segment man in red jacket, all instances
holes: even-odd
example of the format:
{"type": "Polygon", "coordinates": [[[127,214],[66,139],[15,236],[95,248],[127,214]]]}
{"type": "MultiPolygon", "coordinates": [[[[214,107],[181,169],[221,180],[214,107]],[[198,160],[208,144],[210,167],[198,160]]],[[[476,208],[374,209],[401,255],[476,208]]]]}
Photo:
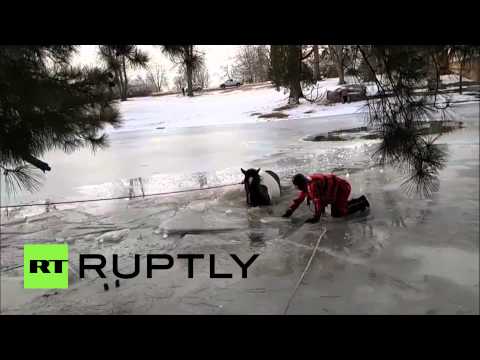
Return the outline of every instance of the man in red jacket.
{"type": "Polygon", "coordinates": [[[345,180],[333,174],[318,174],[306,176],[302,174],[298,174],[293,177],[293,183],[301,192],[283,216],[289,218],[302,202],[307,198],[308,203],[312,201],[315,207],[315,216],[306,221],[309,223],[314,223],[319,221],[321,214],[325,212],[325,207],[330,204],[331,206],[331,215],[334,217],[342,217],[353,213],[360,210],[364,210],[371,206],[365,196],[347,201],[351,191],[351,185],[345,180]]]}

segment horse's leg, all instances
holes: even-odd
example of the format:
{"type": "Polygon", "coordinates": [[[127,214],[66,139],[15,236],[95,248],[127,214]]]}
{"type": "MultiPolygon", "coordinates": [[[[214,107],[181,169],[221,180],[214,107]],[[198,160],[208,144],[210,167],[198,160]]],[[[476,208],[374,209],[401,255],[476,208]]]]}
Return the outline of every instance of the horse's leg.
{"type": "Polygon", "coordinates": [[[260,185],[260,189],[259,193],[262,205],[266,206],[271,205],[271,200],[268,191],[267,187],[263,185],[260,185]]]}

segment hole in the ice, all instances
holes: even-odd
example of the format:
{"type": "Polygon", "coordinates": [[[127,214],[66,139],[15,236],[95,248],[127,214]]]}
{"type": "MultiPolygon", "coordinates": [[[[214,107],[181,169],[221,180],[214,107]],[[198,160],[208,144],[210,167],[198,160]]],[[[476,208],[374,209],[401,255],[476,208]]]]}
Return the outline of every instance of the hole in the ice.
{"type": "MultiPolygon", "coordinates": [[[[306,141],[320,142],[323,141],[345,141],[357,139],[380,139],[381,137],[379,133],[372,128],[368,127],[359,127],[355,128],[345,129],[307,136],[302,140],[306,141]]],[[[442,121],[434,121],[424,122],[420,124],[418,130],[421,135],[441,134],[450,132],[457,129],[463,128],[463,122],[450,120],[446,120],[442,121]]]]}
{"type": "Polygon", "coordinates": [[[357,138],[361,138],[372,139],[379,138],[379,135],[375,133],[372,129],[365,127],[356,127],[358,128],[344,129],[308,136],[302,140],[307,141],[311,141],[315,142],[324,141],[346,141],[351,140],[357,138]]]}
{"type": "Polygon", "coordinates": [[[273,112],[271,113],[263,114],[258,117],[260,118],[286,118],[290,115],[280,112],[273,112]]]}
{"type": "Polygon", "coordinates": [[[249,238],[252,246],[260,246],[264,245],[265,241],[265,238],[264,233],[260,232],[251,232],[247,234],[249,238]]]}

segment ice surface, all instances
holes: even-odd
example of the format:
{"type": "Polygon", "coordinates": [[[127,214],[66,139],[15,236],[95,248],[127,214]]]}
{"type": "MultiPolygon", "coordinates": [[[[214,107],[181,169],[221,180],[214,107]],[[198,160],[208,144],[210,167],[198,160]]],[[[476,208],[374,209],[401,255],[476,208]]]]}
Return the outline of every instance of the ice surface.
{"type": "Polygon", "coordinates": [[[444,135],[439,140],[448,151],[448,165],[440,174],[441,190],[430,199],[409,198],[399,190],[400,174],[392,168],[380,168],[370,159],[378,141],[358,139],[350,141],[316,143],[302,140],[308,135],[364,125],[362,115],[342,115],[274,122],[179,128],[159,134],[139,131],[112,133],[112,147],[94,157],[82,152],[74,154],[74,159],[56,154],[56,167],[48,178],[44,192],[91,197],[128,194],[131,179],[143,178],[142,184],[135,181],[133,191],[138,194],[142,186],[146,193],[241,181],[240,167],[259,167],[277,172],[281,177],[282,195],[277,206],[247,209],[242,186],[175,195],[72,205],[60,205],[46,213],[44,208],[35,216],[31,210],[2,213],[1,242],[1,313],[82,314],[281,314],[309,257],[322,226],[328,227],[312,266],[290,308],[290,313],[346,314],[351,313],[478,314],[479,160],[478,104],[466,104],[453,107],[452,112],[466,127],[444,135]],[[331,171],[350,180],[353,198],[365,193],[373,207],[369,211],[344,219],[333,219],[328,214],[316,225],[302,224],[313,213],[304,203],[289,220],[280,217],[297,193],[289,183],[293,173],[331,171]],[[24,291],[22,282],[23,244],[53,242],[69,243],[71,254],[71,285],[68,290],[48,291],[24,291]],[[121,281],[116,289],[110,263],[107,267],[107,280],[91,274],[82,281],[77,276],[79,253],[103,253],[108,259],[118,253],[122,271],[131,271],[133,254],[141,254],[141,277],[121,281]],[[196,263],[194,279],[187,279],[186,261],[176,261],[173,269],[156,272],[152,280],[145,277],[145,255],[151,253],[192,253],[215,254],[217,271],[234,274],[231,279],[209,279],[210,266],[206,259],[196,263]],[[238,266],[230,257],[231,252],[246,260],[255,252],[260,255],[250,270],[248,279],[241,279],[238,266]],[[110,291],[103,291],[103,283],[110,283],[110,291]]]}

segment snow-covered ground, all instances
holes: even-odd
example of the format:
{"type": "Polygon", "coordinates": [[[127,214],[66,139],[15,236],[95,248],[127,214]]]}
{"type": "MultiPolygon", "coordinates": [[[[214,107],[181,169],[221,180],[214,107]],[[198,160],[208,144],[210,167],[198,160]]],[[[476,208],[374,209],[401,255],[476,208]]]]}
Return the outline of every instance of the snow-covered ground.
{"type": "MultiPolygon", "coordinates": [[[[203,93],[202,95],[191,98],[178,95],[172,95],[157,97],[135,98],[120,104],[123,117],[127,120],[122,128],[111,132],[148,130],[152,131],[170,128],[210,126],[220,126],[224,125],[265,122],[272,120],[259,118],[259,114],[267,114],[273,112],[275,108],[286,106],[289,94],[283,90],[277,91],[269,83],[261,85],[245,88],[234,88],[203,93]]],[[[365,102],[346,104],[339,104],[323,105],[311,104],[302,99],[302,106],[280,111],[294,119],[347,114],[359,112],[365,104],[365,102]]],[[[318,82],[319,94],[338,88],[338,77],[318,82]]]]}
{"type": "MultiPolygon", "coordinates": [[[[211,126],[218,126],[232,124],[255,123],[290,119],[313,118],[366,112],[364,101],[345,104],[337,103],[328,105],[323,102],[311,103],[301,98],[301,105],[288,109],[278,110],[288,116],[288,118],[278,119],[273,118],[267,119],[259,117],[259,115],[272,113],[275,109],[287,105],[288,93],[283,90],[277,91],[269,84],[263,84],[246,88],[235,88],[204,93],[200,96],[190,98],[179,95],[173,95],[151,98],[136,98],[120,104],[124,118],[128,120],[122,128],[116,131],[160,130],[169,128],[211,126]]],[[[337,78],[327,78],[306,89],[304,93],[308,99],[320,99],[329,91],[333,91],[339,87],[337,78]]],[[[453,74],[441,76],[442,82],[446,84],[458,82],[458,76],[453,74]]],[[[366,83],[367,95],[375,95],[378,87],[373,83],[366,83]]],[[[472,96],[454,94],[449,97],[453,100],[476,100],[472,96]]],[[[356,80],[348,75],[345,79],[348,84],[355,84],[356,80]]],[[[470,80],[464,79],[465,83],[470,80]]]]}

